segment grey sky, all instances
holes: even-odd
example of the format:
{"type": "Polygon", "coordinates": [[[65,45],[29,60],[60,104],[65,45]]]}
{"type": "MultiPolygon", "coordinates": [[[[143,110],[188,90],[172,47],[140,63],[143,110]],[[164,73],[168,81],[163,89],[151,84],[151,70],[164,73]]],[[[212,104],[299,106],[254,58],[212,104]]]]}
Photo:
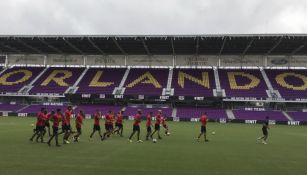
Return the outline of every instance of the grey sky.
{"type": "Polygon", "coordinates": [[[307,33],[307,0],[0,0],[0,34],[101,34],[105,35],[110,34],[176,34],[211,34],[264,33],[307,33]]]}

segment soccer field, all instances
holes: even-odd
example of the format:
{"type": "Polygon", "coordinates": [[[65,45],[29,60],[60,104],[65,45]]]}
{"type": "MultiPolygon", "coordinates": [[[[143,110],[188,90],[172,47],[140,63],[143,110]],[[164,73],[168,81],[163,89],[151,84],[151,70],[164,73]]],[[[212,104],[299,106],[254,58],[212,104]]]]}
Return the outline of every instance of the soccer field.
{"type": "MultiPolygon", "coordinates": [[[[206,143],[202,142],[197,142],[195,139],[199,132],[199,123],[183,122],[169,122],[171,136],[165,136],[155,144],[149,141],[144,141],[144,143],[137,143],[135,137],[133,143],[127,142],[127,138],[132,129],[130,121],[125,121],[124,126],[124,139],[115,135],[103,142],[100,141],[97,133],[92,141],[89,140],[89,135],[92,130],[93,120],[85,120],[82,136],[79,143],[73,143],[59,147],[49,147],[45,144],[40,143],[30,142],[29,138],[32,134],[32,128],[31,124],[36,122],[34,118],[0,117],[0,137],[1,141],[0,146],[0,175],[28,174],[35,175],[44,174],[49,175],[60,174],[67,175],[72,174],[76,175],[81,174],[106,174],[111,175],[115,174],[130,175],[142,174],[151,175],[166,175],[175,174],[179,175],[196,174],[223,174],[231,175],[246,174],[250,175],[269,174],[287,175],[292,174],[303,174],[307,172],[306,162],[307,158],[306,150],[307,146],[307,128],[303,126],[294,126],[272,125],[267,146],[257,142],[256,139],[261,133],[261,125],[235,124],[228,124],[208,123],[208,133],[215,131],[215,135],[208,134],[210,142],[206,143]]],[[[142,130],[141,135],[143,139],[145,135],[145,122],[141,122],[142,130]]]]}

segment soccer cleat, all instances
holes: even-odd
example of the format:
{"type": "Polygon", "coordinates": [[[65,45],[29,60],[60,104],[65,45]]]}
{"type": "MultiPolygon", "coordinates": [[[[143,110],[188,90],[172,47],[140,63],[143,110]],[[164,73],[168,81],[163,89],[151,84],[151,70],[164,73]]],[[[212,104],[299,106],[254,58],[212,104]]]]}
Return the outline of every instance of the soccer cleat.
{"type": "Polygon", "coordinates": [[[207,140],[206,138],[205,142],[209,142],[208,138],[207,140]]]}
{"type": "Polygon", "coordinates": [[[50,142],[47,142],[48,146],[51,146],[50,142]]]}
{"type": "Polygon", "coordinates": [[[132,143],[133,141],[130,139],[128,139],[128,142],[132,143]]]}
{"type": "Polygon", "coordinates": [[[143,143],[143,141],[141,140],[136,141],[139,143],[143,143]]]}
{"type": "Polygon", "coordinates": [[[64,140],[64,144],[69,144],[70,142],[68,140],[64,140]]]}
{"type": "Polygon", "coordinates": [[[268,143],[264,141],[262,143],[266,145],[268,143]]]}
{"type": "Polygon", "coordinates": [[[57,144],[56,143],[56,147],[61,147],[61,145],[57,144]]]}

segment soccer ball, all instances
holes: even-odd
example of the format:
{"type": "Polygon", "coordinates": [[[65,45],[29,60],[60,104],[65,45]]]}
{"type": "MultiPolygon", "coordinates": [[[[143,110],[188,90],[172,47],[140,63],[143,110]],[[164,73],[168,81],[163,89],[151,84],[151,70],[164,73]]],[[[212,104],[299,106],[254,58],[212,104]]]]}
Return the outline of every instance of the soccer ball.
{"type": "Polygon", "coordinates": [[[32,122],[31,126],[34,127],[34,124],[32,122]]]}
{"type": "Polygon", "coordinates": [[[155,143],[157,142],[157,139],[154,139],[152,140],[154,144],[155,143]]]}
{"type": "Polygon", "coordinates": [[[215,135],[215,132],[213,130],[212,135],[215,135]]]}
{"type": "Polygon", "coordinates": [[[167,131],[166,136],[168,136],[172,133],[168,132],[167,131]]]}

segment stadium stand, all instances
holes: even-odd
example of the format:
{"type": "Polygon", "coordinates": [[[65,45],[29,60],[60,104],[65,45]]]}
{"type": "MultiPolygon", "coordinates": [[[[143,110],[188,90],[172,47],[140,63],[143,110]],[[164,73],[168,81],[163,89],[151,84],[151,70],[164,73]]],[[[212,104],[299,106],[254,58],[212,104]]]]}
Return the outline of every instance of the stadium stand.
{"type": "Polygon", "coordinates": [[[223,109],[214,108],[198,107],[178,107],[177,110],[177,114],[176,116],[180,118],[199,118],[203,112],[206,112],[208,116],[209,119],[217,120],[220,119],[226,119],[228,118],[225,110],[223,109]]]}
{"type": "Polygon", "coordinates": [[[168,75],[168,69],[131,69],[127,78],[124,86],[125,88],[125,95],[155,95],[159,96],[162,95],[162,89],[166,87],[167,83],[168,75]]]}
{"type": "Polygon", "coordinates": [[[26,107],[19,111],[17,112],[24,113],[35,113],[35,114],[41,110],[41,108],[46,108],[48,112],[52,111],[56,111],[56,109],[61,109],[62,112],[66,112],[65,111],[67,107],[68,106],[62,105],[30,105],[26,107]]]}
{"type": "Polygon", "coordinates": [[[148,115],[151,112],[153,112],[153,115],[156,115],[158,111],[158,110],[162,110],[163,115],[167,117],[171,117],[172,113],[172,108],[162,108],[154,107],[150,108],[133,106],[130,106],[126,107],[126,109],[124,113],[125,116],[134,116],[139,108],[140,109],[142,110],[142,115],[143,117],[148,115]]]}
{"type": "Polygon", "coordinates": [[[290,117],[293,117],[291,118],[295,121],[302,121],[307,122],[307,112],[298,112],[290,111],[292,112],[287,112],[290,117]]]}
{"type": "Polygon", "coordinates": [[[213,89],[215,89],[214,74],[212,69],[174,69],[173,77],[172,86],[174,89],[174,95],[179,96],[188,96],[207,97],[212,97],[213,95],[213,89]]]}
{"type": "Polygon", "coordinates": [[[265,70],[274,89],[278,90],[282,97],[289,99],[302,98],[307,98],[307,70],[265,70]]]}
{"type": "Polygon", "coordinates": [[[44,68],[40,67],[14,67],[10,69],[8,69],[1,74],[0,79],[0,92],[4,93],[11,92],[17,92],[24,86],[30,83],[44,68]]]}
{"type": "Polygon", "coordinates": [[[3,112],[16,112],[22,108],[26,106],[18,104],[0,104],[0,111],[3,112]]]}
{"type": "Polygon", "coordinates": [[[281,121],[288,121],[288,119],[281,113],[283,112],[277,111],[253,111],[237,110],[233,110],[233,112],[235,116],[236,119],[245,120],[265,120],[265,117],[268,116],[269,116],[270,120],[281,121]]]}
{"type": "Polygon", "coordinates": [[[120,68],[108,68],[110,69],[105,68],[105,69],[92,68],[87,71],[87,72],[80,82],[79,81],[77,93],[82,94],[87,94],[85,93],[94,94],[112,94],[113,91],[115,87],[118,87],[124,74],[126,69],[120,68]]]}
{"type": "Polygon", "coordinates": [[[221,85],[222,89],[224,89],[227,97],[254,97],[263,98],[268,97],[266,91],[268,89],[264,81],[260,71],[259,69],[219,69],[219,77],[221,81],[221,85]]]}
{"type": "Polygon", "coordinates": [[[107,114],[110,110],[114,112],[115,113],[116,113],[121,110],[122,110],[122,107],[121,106],[105,105],[98,105],[88,104],[86,105],[80,105],[78,106],[74,109],[75,113],[80,112],[78,111],[83,110],[84,113],[88,115],[92,115],[95,114],[95,113],[98,108],[102,114],[103,115],[107,114]]]}
{"type": "Polygon", "coordinates": [[[59,68],[51,67],[53,68],[49,68],[34,84],[34,86],[30,91],[30,93],[35,94],[42,93],[46,93],[63,94],[68,88],[68,87],[73,85],[84,70],[84,68],[59,68]]]}

